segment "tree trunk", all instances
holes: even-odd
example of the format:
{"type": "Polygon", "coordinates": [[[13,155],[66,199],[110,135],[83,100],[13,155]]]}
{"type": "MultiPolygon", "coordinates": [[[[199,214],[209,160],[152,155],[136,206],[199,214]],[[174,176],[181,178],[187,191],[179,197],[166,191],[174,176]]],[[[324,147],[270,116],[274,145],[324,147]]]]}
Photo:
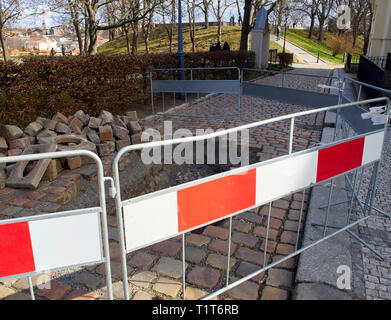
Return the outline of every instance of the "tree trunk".
{"type": "Polygon", "coordinates": [[[204,11],[205,9],[204,14],[204,28],[207,29],[209,28],[208,10],[208,8],[206,4],[204,11]]]}
{"type": "Polygon", "coordinates": [[[312,39],[313,33],[315,22],[315,16],[311,17],[311,20],[309,29],[308,38],[311,39],[312,39]]]}
{"type": "Polygon", "coordinates": [[[138,34],[139,36],[138,29],[138,23],[132,23],[132,45],[131,54],[133,55],[137,55],[138,51],[138,34]]]}
{"type": "Polygon", "coordinates": [[[97,53],[97,31],[96,26],[95,19],[91,20],[90,19],[89,30],[89,39],[88,54],[91,55],[96,55],[97,53]]]}
{"type": "Polygon", "coordinates": [[[129,34],[129,26],[125,26],[124,25],[123,30],[125,34],[126,42],[127,52],[129,56],[131,54],[131,50],[129,34]]]}
{"type": "Polygon", "coordinates": [[[243,21],[242,26],[241,35],[240,46],[240,50],[247,51],[248,49],[248,37],[250,30],[250,21],[251,9],[251,5],[252,1],[250,0],[245,0],[243,21]]]}
{"type": "Polygon", "coordinates": [[[71,15],[73,25],[75,29],[75,32],[77,37],[79,48],[79,54],[82,55],[83,53],[83,42],[81,34],[79,19],[78,9],[74,7],[74,4],[72,5],[71,1],[68,0],[68,5],[71,15]]]}
{"type": "Polygon", "coordinates": [[[242,23],[243,22],[241,13],[240,8],[239,2],[240,1],[236,0],[236,4],[238,15],[238,24],[241,25],[242,23]]]}
{"type": "Polygon", "coordinates": [[[319,21],[319,32],[318,39],[321,43],[323,41],[324,25],[325,21],[319,21]]]}
{"type": "Polygon", "coordinates": [[[218,42],[222,43],[221,42],[221,38],[222,24],[222,19],[220,19],[222,18],[218,19],[218,27],[217,34],[218,42]]]}
{"type": "Polygon", "coordinates": [[[367,52],[369,44],[369,39],[371,31],[372,25],[372,20],[373,14],[371,13],[369,17],[369,27],[365,30],[364,34],[364,38],[363,53],[365,56],[367,53],[367,52]]]}
{"type": "Polygon", "coordinates": [[[3,27],[1,24],[0,29],[0,41],[2,49],[3,54],[4,62],[7,62],[9,59],[10,58],[8,49],[6,41],[6,37],[5,39],[3,32],[3,27]]]}
{"type": "Polygon", "coordinates": [[[88,23],[87,14],[85,10],[84,12],[84,18],[85,16],[84,23],[85,28],[84,33],[84,43],[83,54],[87,54],[88,52],[88,47],[89,43],[88,38],[89,40],[89,34],[88,23]]]}

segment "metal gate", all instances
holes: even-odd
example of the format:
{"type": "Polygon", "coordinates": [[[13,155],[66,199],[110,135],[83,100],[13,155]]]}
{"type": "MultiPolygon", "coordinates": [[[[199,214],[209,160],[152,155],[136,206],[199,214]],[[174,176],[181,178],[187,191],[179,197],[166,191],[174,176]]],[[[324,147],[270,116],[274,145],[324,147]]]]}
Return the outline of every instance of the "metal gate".
{"type": "Polygon", "coordinates": [[[1,259],[0,270],[0,281],[11,279],[28,277],[29,286],[32,299],[35,299],[31,277],[39,274],[90,265],[105,263],[106,270],[106,281],[109,300],[113,299],[111,275],[105,193],[104,181],[114,182],[112,178],[104,176],[103,165],[100,159],[95,153],[85,150],[70,151],[52,152],[36,154],[5,157],[0,157],[0,163],[26,162],[47,159],[55,159],[67,157],[85,156],[93,159],[97,166],[98,174],[97,173],[100,206],[33,216],[3,220],[0,221],[0,255],[1,259]]]}
{"type": "Polygon", "coordinates": [[[242,81],[242,95],[254,98],[258,98],[274,100],[282,102],[316,108],[330,106],[338,104],[338,89],[336,93],[328,93],[325,89],[318,85],[331,85],[334,80],[339,90],[341,84],[337,77],[291,72],[285,72],[261,69],[257,69],[243,68],[241,77],[242,81]],[[297,83],[288,81],[290,77],[303,77],[314,83],[313,84],[314,90],[298,88],[294,85],[297,83]],[[269,77],[274,75],[280,75],[281,81],[282,82],[273,84],[268,83],[269,77]],[[255,78],[253,81],[245,80],[251,76],[255,78]]]}
{"type": "Polygon", "coordinates": [[[157,114],[163,116],[181,117],[207,119],[236,120],[241,120],[241,109],[240,90],[241,76],[240,69],[235,67],[221,67],[219,68],[194,68],[172,69],[155,69],[150,72],[151,102],[152,108],[152,114],[157,114]],[[197,98],[194,102],[198,109],[195,114],[189,114],[186,109],[189,94],[196,94],[197,98]],[[227,110],[226,94],[233,95],[232,99],[237,101],[237,105],[233,108],[232,112],[227,110]],[[166,102],[168,93],[172,94],[174,108],[166,109],[166,102]],[[161,112],[157,112],[156,101],[155,95],[161,92],[161,112]],[[215,115],[208,107],[211,105],[220,105],[215,115]],[[226,73],[218,79],[209,79],[210,75],[214,76],[215,73],[222,73],[226,73]],[[185,102],[182,106],[175,107],[178,96],[185,102]],[[217,100],[216,94],[224,94],[223,101],[219,102],[217,100]],[[209,94],[200,99],[199,94],[209,94]]]}
{"type": "MultiPolygon", "coordinates": [[[[210,299],[297,255],[306,250],[342,232],[371,217],[376,187],[377,174],[387,125],[376,127],[366,133],[336,140],[332,142],[293,153],[294,126],[296,118],[317,113],[331,111],[339,112],[356,104],[348,103],[299,112],[248,124],[238,127],[201,136],[147,143],[125,147],[118,152],[113,162],[113,172],[116,191],[116,208],[118,223],[125,299],[129,299],[126,254],[150,245],[182,234],[183,296],[185,300],[186,275],[185,270],[185,234],[190,231],[229,217],[229,232],[227,262],[227,285],[204,298],[210,299]],[[374,163],[371,186],[364,204],[364,217],[350,223],[327,235],[328,217],[331,205],[327,205],[323,226],[324,232],[320,239],[300,249],[296,246],[296,250],[282,259],[266,265],[266,250],[264,250],[264,264],[262,268],[234,282],[229,282],[232,217],[240,213],[265,204],[269,204],[268,220],[265,240],[267,249],[271,207],[272,202],[294,192],[304,191],[315,185],[358,170],[374,163]],[[137,150],[157,148],[180,143],[186,143],[211,139],[248,129],[279,122],[285,120],[290,120],[290,129],[287,155],[253,164],[187,183],[130,199],[122,200],[119,173],[119,161],[124,154],[137,150]],[[160,214],[155,214],[158,208],[160,214]]],[[[390,110],[390,101],[387,97],[364,101],[367,103],[376,103],[386,106],[384,111],[388,118],[390,110]]],[[[297,229],[300,230],[301,218],[297,229]]],[[[301,214],[304,207],[302,202],[301,214]]]]}

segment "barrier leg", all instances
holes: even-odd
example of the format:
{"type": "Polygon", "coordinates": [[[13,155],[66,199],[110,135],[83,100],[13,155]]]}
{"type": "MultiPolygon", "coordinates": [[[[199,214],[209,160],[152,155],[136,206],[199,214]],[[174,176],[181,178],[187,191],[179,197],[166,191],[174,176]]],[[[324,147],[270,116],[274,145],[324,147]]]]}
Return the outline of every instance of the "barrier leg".
{"type": "Polygon", "coordinates": [[[182,275],[183,281],[183,300],[186,300],[186,292],[185,294],[186,286],[186,272],[185,251],[185,233],[183,233],[182,236],[182,267],[183,277],[182,275]]]}
{"type": "Polygon", "coordinates": [[[33,287],[32,280],[30,276],[26,277],[28,278],[28,282],[31,296],[31,300],[35,300],[35,296],[33,287]]]}
{"type": "Polygon", "coordinates": [[[332,179],[331,182],[330,188],[329,192],[328,201],[327,209],[325,218],[323,234],[323,238],[326,234],[327,226],[328,222],[328,218],[330,209],[331,198],[332,196],[332,192],[334,184],[334,179],[332,179]]]}
{"type": "Polygon", "coordinates": [[[264,268],[266,265],[266,257],[268,242],[268,236],[269,232],[270,220],[271,212],[272,202],[269,203],[268,214],[267,226],[266,233],[265,244],[264,249],[263,266],[264,268]]]}
{"type": "Polygon", "coordinates": [[[304,188],[302,195],[301,209],[300,211],[298,227],[297,231],[295,247],[295,251],[297,250],[298,246],[300,230],[302,217],[303,210],[304,206],[305,190],[304,188]]]}
{"type": "Polygon", "coordinates": [[[232,230],[232,215],[229,219],[229,233],[228,242],[227,265],[226,280],[226,284],[228,287],[229,283],[230,265],[231,248],[232,230]]]}

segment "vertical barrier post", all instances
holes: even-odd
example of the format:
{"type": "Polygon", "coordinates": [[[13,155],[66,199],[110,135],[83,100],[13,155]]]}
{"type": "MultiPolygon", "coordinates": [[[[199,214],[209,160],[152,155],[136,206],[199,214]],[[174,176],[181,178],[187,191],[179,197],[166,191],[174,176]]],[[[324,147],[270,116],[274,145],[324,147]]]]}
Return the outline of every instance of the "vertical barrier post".
{"type": "Polygon", "coordinates": [[[119,239],[121,257],[122,277],[123,281],[124,299],[129,301],[129,286],[127,276],[127,270],[126,251],[124,234],[123,213],[121,199],[121,192],[119,178],[119,169],[118,165],[119,161],[116,161],[116,156],[113,161],[113,175],[115,187],[117,191],[115,200],[116,206],[116,211],[119,239]]]}
{"type": "Polygon", "coordinates": [[[295,117],[292,117],[290,120],[290,133],[289,138],[288,153],[290,154],[292,153],[293,145],[293,139],[294,125],[295,117]]]}
{"type": "Polygon", "coordinates": [[[150,71],[150,80],[151,96],[151,102],[152,110],[152,114],[155,114],[154,105],[153,89],[152,73],[152,71],[150,71]]]}
{"type": "Polygon", "coordinates": [[[268,212],[268,217],[267,222],[266,235],[264,249],[263,266],[264,268],[266,265],[266,260],[268,245],[268,239],[270,223],[271,212],[272,202],[269,203],[268,212]]]}
{"type": "Polygon", "coordinates": [[[360,85],[357,98],[357,102],[359,102],[361,98],[362,85],[360,83],[360,85]]]}
{"type": "Polygon", "coordinates": [[[304,188],[302,195],[301,209],[300,212],[298,226],[296,238],[295,248],[295,252],[298,248],[299,236],[300,232],[302,216],[304,207],[305,190],[304,188]]]}
{"type": "Polygon", "coordinates": [[[29,289],[30,289],[31,300],[35,300],[34,288],[33,287],[32,280],[30,276],[26,277],[28,278],[29,289]]]}
{"type": "Polygon", "coordinates": [[[183,277],[182,275],[183,281],[183,300],[186,300],[186,265],[185,258],[186,260],[185,247],[185,233],[183,233],[182,236],[182,269],[183,277]]]}
{"type": "Polygon", "coordinates": [[[229,219],[229,234],[228,241],[227,264],[226,280],[226,284],[227,286],[229,285],[229,281],[230,265],[231,248],[232,230],[232,215],[229,219]]]}

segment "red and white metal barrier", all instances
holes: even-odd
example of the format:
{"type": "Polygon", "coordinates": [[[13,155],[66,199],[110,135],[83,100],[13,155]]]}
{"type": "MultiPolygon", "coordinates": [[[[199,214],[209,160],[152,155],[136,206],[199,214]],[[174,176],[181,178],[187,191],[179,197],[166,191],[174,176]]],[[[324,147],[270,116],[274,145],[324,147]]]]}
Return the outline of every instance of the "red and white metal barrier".
{"type": "MultiPolygon", "coordinates": [[[[379,162],[381,158],[385,129],[379,130],[298,152],[292,153],[294,118],[306,115],[349,107],[355,103],[351,103],[306,111],[257,122],[207,135],[140,144],[123,148],[116,156],[113,162],[113,173],[117,192],[116,203],[120,239],[125,297],[129,299],[127,276],[126,253],[187,232],[273,201],[295,192],[300,191],[319,183],[346,173],[374,162],[379,162]],[[209,139],[287,119],[291,120],[288,155],[276,158],[187,183],[124,201],[121,200],[118,165],[122,155],[130,151],[209,139]]],[[[390,109],[390,101],[386,98],[367,100],[367,103],[375,102],[387,104],[387,115],[390,109]]],[[[244,278],[229,285],[217,292],[221,293],[243,282],[244,278]]],[[[294,255],[304,251],[300,248],[294,255]]],[[[323,241],[330,237],[326,236],[318,242],[323,241]]],[[[334,234],[345,231],[345,227],[334,234]]],[[[359,222],[355,221],[350,227],[359,222]]],[[[261,270],[266,270],[270,265],[261,270]]]]}
{"type": "Polygon", "coordinates": [[[93,159],[97,165],[100,206],[20,218],[4,220],[0,221],[0,281],[17,278],[28,277],[32,296],[34,300],[34,292],[30,277],[36,275],[71,268],[102,263],[106,265],[106,281],[109,300],[113,300],[108,236],[104,182],[113,179],[104,177],[102,163],[99,157],[92,152],[84,150],[55,152],[7,157],[0,158],[0,163],[10,162],[31,161],[43,159],[53,159],[77,156],[86,156],[93,159]]]}
{"type": "Polygon", "coordinates": [[[284,157],[251,166],[251,169],[242,169],[199,180],[173,188],[167,189],[153,197],[149,195],[132,199],[123,203],[123,209],[126,245],[127,251],[141,247],[146,243],[151,243],[168,238],[213,222],[232,214],[263,205],[292,193],[375,161],[380,160],[384,131],[372,134],[309,152],[299,153],[290,157],[284,157]],[[157,207],[160,213],[156,214],[157,207]]]}

